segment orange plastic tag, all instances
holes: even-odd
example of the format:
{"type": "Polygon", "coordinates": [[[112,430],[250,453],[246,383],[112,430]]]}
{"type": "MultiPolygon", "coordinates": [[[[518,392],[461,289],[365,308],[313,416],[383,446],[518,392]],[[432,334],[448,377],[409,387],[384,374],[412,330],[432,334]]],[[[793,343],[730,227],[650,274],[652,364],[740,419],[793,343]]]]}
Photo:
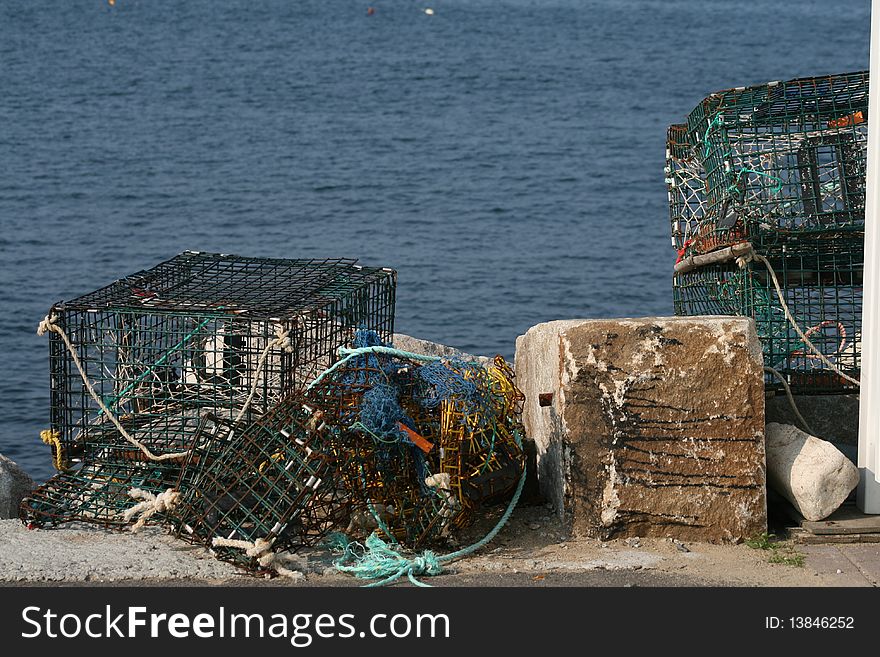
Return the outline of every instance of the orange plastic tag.
{"type": "Polygon", "coordinates": [[[433,447],[433,444],[417,433],[402,423],[399,423],[399,427],[405,431],[412,442],[423,451],[428,454],[433,447]]]}
{"type": "Polygon", "coordinates": [[[864,122],[864,116],[861,110],[849,115],[837,119],[829,120],[827,124],[829,128],[841,128],[860,124],[864,122]]]}

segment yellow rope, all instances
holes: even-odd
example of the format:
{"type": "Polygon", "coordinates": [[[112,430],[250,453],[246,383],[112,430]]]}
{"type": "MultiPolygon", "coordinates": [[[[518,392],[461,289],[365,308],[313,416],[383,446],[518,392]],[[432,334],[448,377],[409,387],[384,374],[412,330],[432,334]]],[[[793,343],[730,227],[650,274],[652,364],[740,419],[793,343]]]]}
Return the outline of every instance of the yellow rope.
{"type": "Polygon", "coordinates": [[[69,465],[65,457],[59,434],[56,430],[51,429],[41,431],[40,435],[41,441],[53,448],[53,464],[57,471],[63,472],[67,471],[69,465]]]}

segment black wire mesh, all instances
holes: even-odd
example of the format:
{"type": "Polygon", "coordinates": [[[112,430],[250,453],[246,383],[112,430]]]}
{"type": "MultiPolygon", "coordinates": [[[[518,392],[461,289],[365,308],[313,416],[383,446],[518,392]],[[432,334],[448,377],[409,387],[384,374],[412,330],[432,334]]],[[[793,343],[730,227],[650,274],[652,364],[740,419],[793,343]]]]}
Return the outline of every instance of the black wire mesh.
{"type": "MultiPolygon", "coordinates": [[[[91,386],[128,434],[158,456],[185,452],[199,433],[205,416],[246,427],[285,396],[299,392],[336,359],[337,348],[349,345],[358,330],[370,329],[388,341],[393,334],[396,276],[394,270],[361,267],[353,260],[281,260],[186,252],[152,269],[125,278],[95,292],[54,306],[50,314],[68,337],[91,386]],[[289,338],[289,348],[282,348],[276,341],[281,333],[289,338]]],[[[51,441],[56,464],[69,469],[80,465],[122,467],[136,459],[148,460],[143,451],[126,438],[89,392],[71,354],[59,334],[50,333],[51,441]]],[[[179,476],[179,460],[155,462],[151,467],[166,473],[158,479],[173,486],[179,476]]],[[[83,467],[81,477],[88,477],[91,470],[83,467]]],[[[62,493],[54,491],[46,499],[54,499],[62,493]]]]}

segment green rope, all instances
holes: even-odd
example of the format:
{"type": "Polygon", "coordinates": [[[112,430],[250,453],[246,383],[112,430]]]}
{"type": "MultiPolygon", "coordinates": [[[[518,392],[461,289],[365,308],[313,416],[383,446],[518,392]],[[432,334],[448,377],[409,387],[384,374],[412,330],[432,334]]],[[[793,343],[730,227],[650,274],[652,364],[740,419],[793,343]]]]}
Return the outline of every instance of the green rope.
{"type": "MultiPolygon", "coordinates": [[[[434,576],[443,573],[443,565],[474,553],[492,541],[509,520],[521,496],[526,479],[528,468],[524,467],[516,489],[504,513],[490,532],[480,540],[470,546],[448,554],[440,556],[429,550],[424,551],[421,555],[406,557],[383,541],[377,534],[373,533],[366,540],[364,545],[351,541],[342,534],[334,534],[330,540],[330,546],[344,551],[342,556],[333,563],[339,571],[353,574],[356,578],[378,580],[365,585],[365,587],[376,587],[393,583],[405,575],[414,585],[422,587],[431,587],[416,578],[423,576],[434,576]]],[[[522,448],[519,432],[515,432],[514,437],[518,446],[522,448]]]]}

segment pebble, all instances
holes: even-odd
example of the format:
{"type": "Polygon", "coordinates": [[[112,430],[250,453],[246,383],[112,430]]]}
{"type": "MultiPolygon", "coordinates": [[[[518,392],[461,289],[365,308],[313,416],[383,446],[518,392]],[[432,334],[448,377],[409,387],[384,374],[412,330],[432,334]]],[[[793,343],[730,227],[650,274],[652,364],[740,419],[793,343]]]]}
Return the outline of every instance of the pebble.
{"type": "Polygon", "coordinates": [[[529,529],[533,530],[537,530],[541,528],[541,525],[538,523],[530,523],[529,525],[529,529]]]}
{"type": "Polygon", "coordinates": [[[836,572],[838,574],[843,574],[843,571],[841,569],[837,569],[836,572]]]}
{"type": "Polygon", "coordinates": [[[632,538],[627,538],[625,541],[626,545],[633,548],[637,548],[640,547],[640,539],[637,537],[630,537],[632,538]]]}

